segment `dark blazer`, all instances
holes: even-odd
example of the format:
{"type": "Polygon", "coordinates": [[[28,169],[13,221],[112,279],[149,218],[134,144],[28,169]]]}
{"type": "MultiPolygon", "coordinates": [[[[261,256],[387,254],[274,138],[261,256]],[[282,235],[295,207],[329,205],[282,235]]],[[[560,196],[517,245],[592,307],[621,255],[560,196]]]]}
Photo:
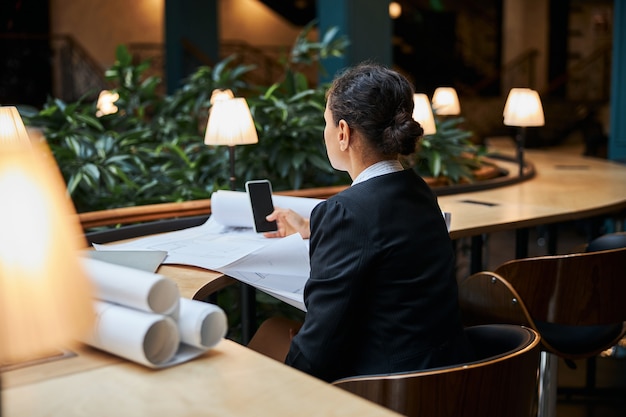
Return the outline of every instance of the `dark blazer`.
{"type": "Polygon", "coordinates": [[[311,270],[303,295],[307,311],[303,326],[292,341],[285,363],[319,378],[329,381],[348,376],[416,370],[462,362],[467,358],[459,315],[455,269],[455,256],[443,216],[435,197],[428,185],[411,169],[372,178],[349,188],[317,206],[311,216],[310,258],[311,270]]]}

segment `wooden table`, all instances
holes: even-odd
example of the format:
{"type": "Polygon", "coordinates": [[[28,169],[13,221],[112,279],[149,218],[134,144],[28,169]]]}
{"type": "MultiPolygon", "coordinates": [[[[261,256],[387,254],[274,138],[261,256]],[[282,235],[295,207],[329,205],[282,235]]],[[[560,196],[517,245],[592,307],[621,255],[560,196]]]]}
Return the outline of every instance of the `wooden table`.
{"type": "Polygon", "coordinates": [[[370,416],[391,417],[397,414],[266,357],[229,340],[224,340],[200,358],[171,368],[155,370],[85,347],[74,350],[77,356],[62,359],[9,371],[3,373],[2,409],[4,417],[84,417],[139,416],[162,417],[209,416],[227,417],[232,416],[370,416]]]}
{"type": "MultiPolygon", "coordinates": [[[[529,227],[546,225],[548,254],[557,254],[557,223],[603,215],[616,214],[623,218],[626,208],[626,165],[600,159],[553,151],[526,150],[526,160],[534,165],[536,174],[533,178],[508,186],[481,191],[438,197],[441,209],[452,213],[451,235],[453,239],[472,237],[470,268],[470,274],[483,270],[482,259],[483,240],[481,235],[499,231],[516,230],[516,250],[512,257],[521,258],[528,256],[529,227]]],[[[514,163],[501,163],[512,172],[518,172],[518,166],[514,163]]]]}
{"type": "MultiPolygon", "coordinates": [[[[601,159],[529,149],[525,151],[526,160],[534,164],[536,173],[533,178],[513,185],[483,191],[443,196],[438,198],[441,209],[452,213],[451,236],[454,239],[499,231],[509,230],[579,219],[626,210],[626,165],[601,159]]],[[[507,168],[512,172],[517,172],[517,164],[508,164],[507,168]]]]}

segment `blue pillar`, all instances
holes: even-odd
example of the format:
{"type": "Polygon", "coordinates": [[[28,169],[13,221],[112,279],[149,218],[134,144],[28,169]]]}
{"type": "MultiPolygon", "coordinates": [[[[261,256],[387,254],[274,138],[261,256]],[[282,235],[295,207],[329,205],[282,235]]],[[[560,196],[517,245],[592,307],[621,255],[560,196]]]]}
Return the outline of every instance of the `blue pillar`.
{"type": "Polygon", "coordinates": [[[165,0],[165,60],[167,93],[170,94],[180,86],[183,79],[192,73],[201,65],[214,65],[219,60],[218,0],[165,0]]]}
{"type": "Polygon", "coordinates": [[[388,66],[392,66],[392,26],[388,10],[389,0],[317,0],[317,13],[319,21],[320,34],[325,33],[327,29],[335,26],[339,28],[339,34],[344,35],[349,39],[350,45],[344,56],[329,58],[322,61],[326,74],[320,72],[320,82],[331,81],[335,74],[346,67],[367,60],[374,61],[388,66]]]}
{"type": "Polygon", "coordinates": [[[626,161],[626,117],[623,116],[626,114],[626,11],[626,5],[624,1],[613,1],[614,6],[613,37],[611,93],[610,112],[610,124],[608,158],[612,160],[626,161]]]}

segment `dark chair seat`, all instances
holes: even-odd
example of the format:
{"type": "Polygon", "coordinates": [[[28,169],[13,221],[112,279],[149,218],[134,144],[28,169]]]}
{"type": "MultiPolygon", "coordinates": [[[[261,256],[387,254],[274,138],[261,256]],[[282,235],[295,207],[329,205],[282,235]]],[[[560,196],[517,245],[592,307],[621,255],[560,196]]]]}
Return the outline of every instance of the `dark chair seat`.
{"type": "Polygon", "coordinates": [[[587,352],[603,350],[620,337],[623,331],[623,327],[622,323],[610,325],[582,326],[571,326],[535,321],[536,326],[543,339],[551,346],[560,352],[563,352],[571,356],[586,356],[587,352]]]}

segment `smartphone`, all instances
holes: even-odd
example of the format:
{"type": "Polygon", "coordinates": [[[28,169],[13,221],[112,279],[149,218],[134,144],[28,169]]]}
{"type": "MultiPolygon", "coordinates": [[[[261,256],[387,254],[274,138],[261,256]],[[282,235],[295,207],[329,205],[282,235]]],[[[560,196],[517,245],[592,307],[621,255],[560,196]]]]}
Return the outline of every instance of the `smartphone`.
{"type": "Polygon", "coordinates": [[[278,230],[277,225],[275,221],[267,221],[266,216],[272,213],[274,209],[272,198],[272,190],[271,183],[267,180],[254,180],[245,182],[246,191],[249,197],[253,214],[255,229],[257,233],[276,231],[278,230]]]}

